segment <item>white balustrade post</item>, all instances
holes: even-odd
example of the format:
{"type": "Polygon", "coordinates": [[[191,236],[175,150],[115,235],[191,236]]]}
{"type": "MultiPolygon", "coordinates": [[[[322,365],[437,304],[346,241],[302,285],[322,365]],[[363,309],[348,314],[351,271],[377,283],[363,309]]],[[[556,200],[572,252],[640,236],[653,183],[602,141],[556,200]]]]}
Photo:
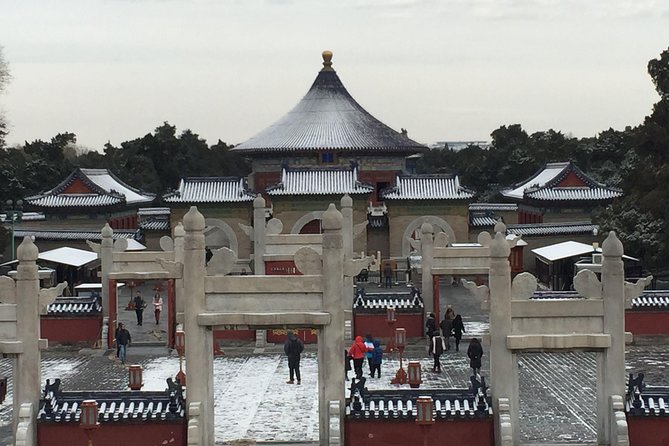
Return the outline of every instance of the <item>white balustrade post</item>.
{"type": "Polygon", "coordinates": [[[432,271],[434,252],[434,231],[432,225],[424,222],[421,227],[421,253],[422,257],[421,262],[421,279],[422,288],[421,292],[424,303],[426,313],[430,313],[435,311],[433,285],[433,278],[432,271]]]}

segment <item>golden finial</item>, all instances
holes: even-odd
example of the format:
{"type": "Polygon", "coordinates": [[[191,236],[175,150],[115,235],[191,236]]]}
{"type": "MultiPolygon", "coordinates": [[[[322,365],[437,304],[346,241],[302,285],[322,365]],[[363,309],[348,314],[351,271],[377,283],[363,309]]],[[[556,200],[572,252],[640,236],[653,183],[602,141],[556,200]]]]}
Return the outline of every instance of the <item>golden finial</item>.
{"type": "Polygon", "coordinates": [[[324,60],[323,64],[324,68],[323,67],[322,71],[333,71],[331,59],[332,59],[333,53],[328,50],[324,50],[322,54],[323,60],[324,60]]]}

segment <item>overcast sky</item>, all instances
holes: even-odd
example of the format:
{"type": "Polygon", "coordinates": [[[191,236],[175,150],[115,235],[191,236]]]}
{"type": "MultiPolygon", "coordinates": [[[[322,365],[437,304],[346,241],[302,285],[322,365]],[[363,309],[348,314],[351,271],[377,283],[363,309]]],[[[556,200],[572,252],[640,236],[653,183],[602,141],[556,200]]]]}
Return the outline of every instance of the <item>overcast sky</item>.
{"type": "Polygon", "coordinates": [[[609,127],[619,129],[640,123],[658,99],[645,66],[669,46],[669,3],[665,0],[364,0],[64,0],[54,1],[0,0],[0,42],[14,77],[0,103],[9,123],[9,144],[50,138],[59,132],[74,132],[82,146],[100,150],[105,142],[118,143],[147,134],[166,120],[180,130],[189,128],[213,144],[219,139],[235,145],[251,137],[288,112],[307,91],[321,67],[323,49],[334,51],[333,65],[348,90],[361,105],[393,129],[407,128],[411,138],[427,144],[440,140],[488,140],[490,132],[502,125],[520,123],[529,132],[552,128],[578,136],[592,136],[609,127]]]}

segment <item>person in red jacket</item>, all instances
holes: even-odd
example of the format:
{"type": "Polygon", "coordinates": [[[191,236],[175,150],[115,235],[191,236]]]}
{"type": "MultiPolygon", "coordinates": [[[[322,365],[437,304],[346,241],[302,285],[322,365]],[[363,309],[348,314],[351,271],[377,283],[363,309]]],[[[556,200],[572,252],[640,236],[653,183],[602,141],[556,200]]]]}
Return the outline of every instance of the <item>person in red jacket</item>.
{"type": "Polygon", "coordinates": [[[363,377],[363,371],[362,369],[364,360],[366,356],[367,349],[361,336],[357,336],[354,342],[349,349],[349,356],[353,358],[354,368],[355,373],[358,380],[363,377]]]}

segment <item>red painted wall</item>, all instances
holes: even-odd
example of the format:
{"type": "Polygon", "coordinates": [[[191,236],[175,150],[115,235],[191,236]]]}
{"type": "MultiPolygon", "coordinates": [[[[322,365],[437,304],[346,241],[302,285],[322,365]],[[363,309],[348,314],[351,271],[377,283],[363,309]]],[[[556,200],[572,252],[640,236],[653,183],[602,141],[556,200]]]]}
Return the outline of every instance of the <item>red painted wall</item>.
{"type": "MultiPolygon", "coordinates": [[[[148,422],[128,423],[104,423],[91,434],[94,446],[153,446],[164,445],[177,446],[186,444],[186,420],[181,423],[169,423],[165,422],[157,423],[148,422]]],[[[37,434],[37,445],[42,446],[87,445],[86,433],[79,427],[79,423],[38,423],[37,434]]]]}
{"type": "Polygon", "coordinates": [[[633,417],[627,416],[630,446],[669,446],[669,417],[633,417]]]}
{"type": "Polygon", "coordinates": [[[102,322],[102,316],[90,317],[75,317],[69,318],[57,317],[47,317],[43,316],[40,321],[40,330],[41,337],[49,340],[49,342],[67,344],[81,342],[88,342],[93,343],[101,338],[102,322]]]}
{"type": "Polygon", "coordinates": [[[631,332],[635,335],[669,335],[669,311],[631,311],[627,310],[625,313],[625,330],[631,332]]]}
{"type": "Polygon", "coordinates": [[[423,428],[411,420],[403,421],[379,420],[357,420],[345,419],[345,446],[396,446],[419,445],[427,444],[429,446],[494,446],[493,419],[439,421],[428,427],[423,428]],[[428,438],[427,443],[423,443],[423,431],[428,438]]]}
{"type": "MultiPolygon", "coordinates": [[[[296,336],[304,342],[302,343],[308,344],[317,343],[317,339],[318,330],[314,329],[299,329],[293,331],[297,331],[296,336]]],[[[267,342],[274,343],[283,344],[287,338],[287,330],[283,329],[272,329],[267,331],[267,342]]]]}
{"type": "Polygon", "coordinates": [[[397,321],[392,330],[388,325],[386,321],[386,313],[373,314],[354,313],[354,336],[365,336],[370,333],[375,338],[389,338],[394,335],[394,328],[405,328],[407,337],[424,337],[423,318],[423,314],[414,314],[396,313],[396,317],[397,321]]]}

